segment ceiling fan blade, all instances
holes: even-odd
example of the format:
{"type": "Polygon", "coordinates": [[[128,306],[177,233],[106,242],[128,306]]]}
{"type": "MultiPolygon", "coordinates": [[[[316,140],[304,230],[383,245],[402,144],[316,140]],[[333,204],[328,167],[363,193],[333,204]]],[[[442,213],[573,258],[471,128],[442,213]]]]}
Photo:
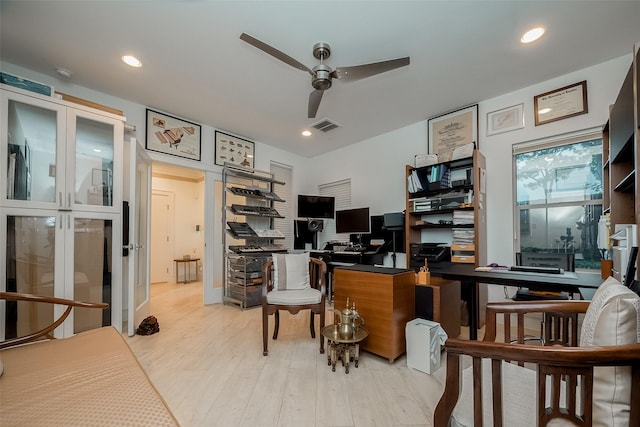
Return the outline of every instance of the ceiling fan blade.
{"type": "Polygon", "coordinates": [[[410,64],[410,57],[405,57],[396,59],[361,65],[348,67],[338,67],[333,73],[333,77],[345,81],[353,81],[361,79],[402,67],[410,64]]]}
{"type": "Polygon", "coordinates": [[[308,118],[315,118],[321,101],[323,96],[324,90],[316,90],[311,93],[309,97],[308,110],[308,118]]]}
{"type": "Polygon", "coordinates": [[[313,73],[308,67],[289,56],[275,48],[245,33],[241,33],[240,39],[267,53],[280,60],[300,70],[310,73],[313,77],[313,73]]]}

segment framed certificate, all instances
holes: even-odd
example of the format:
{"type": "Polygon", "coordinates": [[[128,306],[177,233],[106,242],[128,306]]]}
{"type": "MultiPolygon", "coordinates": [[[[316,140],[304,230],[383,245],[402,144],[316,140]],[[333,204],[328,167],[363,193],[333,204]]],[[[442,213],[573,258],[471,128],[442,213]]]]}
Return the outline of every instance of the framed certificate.
{"type": "Polygon", "coordinates": [[[430,154],[437,154],[439,163],[451,160],[455,149],[473,143],[476,149],[478,148],[478,105],[476,104],[446,114],[434,117],[428,120],[428,149],[430,154]]]}
{"type": "Polygon", "coordinates": [[[534,97],[534,114],[536,126],[588,113],[587,90],[586,81],[583,81],[538,95],[534,97]]]}

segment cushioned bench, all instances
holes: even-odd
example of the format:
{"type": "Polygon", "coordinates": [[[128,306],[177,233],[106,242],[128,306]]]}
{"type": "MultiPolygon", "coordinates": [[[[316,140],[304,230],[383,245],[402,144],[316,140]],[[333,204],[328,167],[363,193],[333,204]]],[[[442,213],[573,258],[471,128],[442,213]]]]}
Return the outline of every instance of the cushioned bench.
{"type": "MultiPolygon", "coordinates": [[[[110,326],[83,332],[69,338],[38,341],[2,349],[0,354],[3,370],[0,380],[0,419],[3,426],[33,426],[37,425],[58,426],[116,426],[133,425],[178,426],[177,421],[150,381],[122,336],[115,328],[110,326]]],[[[92,306],[72,301],[0,292],[0,299],[46,302],[53,302],[69,306],[92,306]]]]}

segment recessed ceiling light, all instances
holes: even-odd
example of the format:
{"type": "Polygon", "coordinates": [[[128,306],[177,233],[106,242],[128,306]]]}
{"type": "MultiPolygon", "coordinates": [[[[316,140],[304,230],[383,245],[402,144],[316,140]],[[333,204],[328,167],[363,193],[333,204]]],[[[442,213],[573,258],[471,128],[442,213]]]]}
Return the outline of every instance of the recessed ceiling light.
{"type": "Polygon", "coordinates": [[[532,29],[528,31],[521,37],[520,41],[525,44],[533,42],[537,40],[545,33],[545,29],[541,27],[537,27],[532,29]]]}
{"type": "Polygon", "coordinates": [[[66,68],[58,67],[56,69],[57,74],[66,79],[70,79],[72,75],[72,72],[66,68]]]}
{"type": "Polygon", "coordinates": [[[302,133],[303,136],[308,137],[312,135],[311,131],[308,130],[304,130],[302,133]]]}
{"type": "Polygon", "coordinates": [[[133,56],[129,55],[125,55],[120,59],[126,64],[132,67],[138,68],[142,66],[142,64],[140,60],[133,56]]]}

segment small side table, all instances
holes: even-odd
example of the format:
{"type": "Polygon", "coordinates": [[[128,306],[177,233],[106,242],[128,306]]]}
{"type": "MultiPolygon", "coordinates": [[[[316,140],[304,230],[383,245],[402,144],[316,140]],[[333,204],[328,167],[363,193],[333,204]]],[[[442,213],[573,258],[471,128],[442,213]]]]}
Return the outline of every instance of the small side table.
{"type": "Polygon", "coordinates": [[[347,375],[349,372],[349,364],[353,356],[355,368],[358,368],[359,354],[359,343],[368,337],[368,332],[364,327],[359,327],[351,336],[347,338],[340,336],[337,324],[332,324],[324,327],[321,332],[322,336],[328,340],[328,365],[332,366],[332,371],[335,372],[335,367],[337,360],[341,360],[347,375]]]}
{"type": "Polygon", "coordinates": [[[184,266],[184,281],[181,283],[190,283],[191,279],[190,276],[190,263],[195,261],[196,273],[196,279],[198,274],[198,266],[199,258],[181,258],[177,259],[173,259],[176,264],[176,283],[179,283],[178,279],[178,275],[179,265],[182,263],[184,266]]]}

